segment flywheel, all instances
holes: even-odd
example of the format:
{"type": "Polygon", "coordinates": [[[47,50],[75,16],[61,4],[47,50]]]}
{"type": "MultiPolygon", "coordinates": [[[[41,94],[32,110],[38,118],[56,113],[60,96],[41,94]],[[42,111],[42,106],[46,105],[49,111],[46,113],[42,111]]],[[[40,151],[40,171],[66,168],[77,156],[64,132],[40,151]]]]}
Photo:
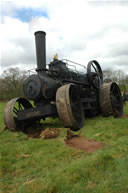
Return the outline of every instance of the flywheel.
{"type": "Polygon", "coordinates": [[[121,93],[119,86],[114,82],[110,82],[112,83],[104,83],[100,89],[100,106],[103,116],[107,116],[112,115],[116,118],[117,116],[117,118],[121,117],[123,110],[123,104],[122,100],[121,93]]]}
{"type": "Polygon", "coordinates": [[[76,131],[83,127],[84,121],[84,113],[82,105],[79,94],[78,89],[72,84],[67,84],[65,85],[64,85],[59,88],[58,89],[56,95],[56,105],[58,114],[60,119],[65,127],[67,127],[74,131],[76,131]]]}
{"type": "Polygon", "coordinates": [[[4,112],[4,122],[7,128],[13,131],[18,130],[18,129],[21,125],[21,120],[20,122],[17,118],[17,113],[26,109],[31,108],[32,108],[32,106],[30,102],[24,98],[15,98],[11,100],[6,104],[6,106],[4,112]]]}

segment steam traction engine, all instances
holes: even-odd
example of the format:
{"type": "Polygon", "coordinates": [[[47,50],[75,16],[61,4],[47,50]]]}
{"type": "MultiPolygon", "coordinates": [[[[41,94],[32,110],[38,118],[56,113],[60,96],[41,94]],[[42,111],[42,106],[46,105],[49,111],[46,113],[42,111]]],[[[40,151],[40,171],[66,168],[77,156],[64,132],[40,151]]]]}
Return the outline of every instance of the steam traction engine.
{"type": "Polygon", "coordinates": [[[93,60],[88,63],[87,70],[85,66],[66,60],[58,60],[56,57],[48,66],[48,70],[46,67],[46,56],[45,39],[46,33],[42,31],[37,31],[39,32],[35,32],[36,51],[37,59],[37,67],[36,71],[37,73],[30,76],[24,81],[23,88],[24,94],[27,99],[24,98],[16,98],[9,101],[6,106],[4,113],[4,117],[5,125],[11,130],[16,130],[22,127],[26,127],[32,124],[48,117],[59,117],[65,127],[67,127],[74,131],[78,130],[83,127],[84,123],[84,118],[87,116],[94,116],[98,114],[105,116],[113,115],[115,117],[119,117],[122,115],[123,107],[121,93],[118,85],[114,82],[106,84],[103,83],[103,76],[101,68],[99,64],[96,60],[93,60]],[[77,65],[79,69],[83,67],[82,74],[75,69],[77,65]],[[28,99],[34,101],[34,106],[27,100],[28,99]]]}

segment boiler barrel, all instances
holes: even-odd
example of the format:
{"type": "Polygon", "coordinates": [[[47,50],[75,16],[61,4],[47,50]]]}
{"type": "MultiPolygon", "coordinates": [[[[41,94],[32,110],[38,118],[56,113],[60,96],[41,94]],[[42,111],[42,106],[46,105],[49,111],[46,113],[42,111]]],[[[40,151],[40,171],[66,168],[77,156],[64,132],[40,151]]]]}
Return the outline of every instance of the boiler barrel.
{"type": "Polygon", "coordinates": [[[40,70],[44,71],[42,70],[46,69],[46,44],[45,39],[46,33],[42,31],[38,31],[36,32],[35,33],[35,37],[36,49],[37,65],[37,72],[42,71],[40,70]]]}

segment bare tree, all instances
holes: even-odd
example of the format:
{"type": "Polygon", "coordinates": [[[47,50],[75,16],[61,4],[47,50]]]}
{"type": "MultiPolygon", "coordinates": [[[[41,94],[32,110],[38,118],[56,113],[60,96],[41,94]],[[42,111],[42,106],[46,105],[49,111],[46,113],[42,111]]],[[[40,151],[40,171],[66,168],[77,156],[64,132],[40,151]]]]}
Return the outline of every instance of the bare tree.
{"type": "Polygon", "coordinates": [[[17,97],[21,95],[22,97],[23,93],[22,90],[22,86],[23,82],[27,76],[27,72],[25,71],[20,71],[19,68],[8,68],[8,69],[4,71],[0,78],[0,100],[1,98],[4,99],[9,99],[13,97],[17,97]]]}
{"type": "Polygon", "coordinates": [[[113,81],[113,71],[109,68],[103,71],[104,82],[108,83],[109,82],[113,81]]]}
{"type": "Polygon", "coordinates": [[[5,70],[1,76],[2,85],[5,89],[9,89],[10,91],[10,89],[14,90],[17,89],[17,88],[22,81],[23,83],[23,80],[27,77],[27,73],[24,71],[20,71],[19,68],[7,68],[9,69],[5,70]]]}

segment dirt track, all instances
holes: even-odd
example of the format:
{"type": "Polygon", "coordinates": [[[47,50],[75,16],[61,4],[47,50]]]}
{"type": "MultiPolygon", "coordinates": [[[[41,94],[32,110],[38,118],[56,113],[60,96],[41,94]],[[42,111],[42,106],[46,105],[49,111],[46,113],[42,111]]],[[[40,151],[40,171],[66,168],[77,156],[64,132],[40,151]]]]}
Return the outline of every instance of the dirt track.
{"type": "Polygon", "coordinates": [[[74,137],[71,139],[65,140],[65,143],[69,146],[77,149],[82,150],[89,153],[92,152],[94,152],[99,149],[102,149],[104,145],[102,142],[97,142],[93,140],[87,140],[81,137],[74,137]]]}

